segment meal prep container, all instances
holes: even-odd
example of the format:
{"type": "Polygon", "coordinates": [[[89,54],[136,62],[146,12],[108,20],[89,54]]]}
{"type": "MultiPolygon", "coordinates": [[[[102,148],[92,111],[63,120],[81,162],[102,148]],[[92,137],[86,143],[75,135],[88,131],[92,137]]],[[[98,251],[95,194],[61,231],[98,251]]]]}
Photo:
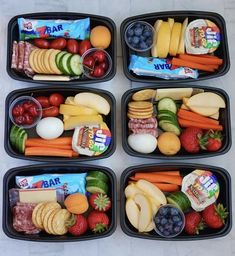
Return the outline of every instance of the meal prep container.
{"type": "Polygon", "coordinates": [[[8,24],[8,32],[7,55],[7,72],[10,77],[16,80],[34,83],[48,84],[52,84],[57,85],[58,83],[62,84],[73,85],[95,83],[103,82],[111,80],[114,76],[116,72],[117,45],[116,30],[116,26],[112,19],[107,17],[90,14],[77,13],[67,12],[45,12],[41,13],[34,13],[17,15],[10,20],[8,24]],[[102,25],[108,27],[111,33],[111,43],[109,47],[105,49],[110,55],[112,59],[112,66],[111,70],[109,74],[103,78],[99,79],[91,79],[84,76],[83,78],[69,81],[36,81],[29,77],[12,69],[11,68],[12,46],[14,40],[19,40],[19,33],[18,28],[17,19],[22,17],[32,19],[61,19],[68,20],[72,19],[73,20],[86,18],[90,17],[90,22],[91,28],[95,26],[102,25]]]}
{"type": "Polygon", "coordinates": [[[122,97],[122,101],[121,103],[122,109],[121,114],[122,112],[122,143],[123,147],[127,154],[137,157],[149,158],[154,159],[174,159],[178,160],[187,158],[196,159],[201,158],[212,157],[224,154],[229,151],[232,144],[231,126],[230,115],[230,108],[229,97],[227,93],[223,90],[215,87],[197,86],[196,85],[192,86],[185,85],[175,85],[167,86],[165,85],[157,87],[150,86],[140,87],[126,91],[122,97]],[[221,124],[224,128],[223,132],[223,136],[222,147],[218,151],[214,152],[204,151],[200,151],[199,153],[193,154],[188,153],[181,148],[181,149],[176,155],[170,156],[163,155],[158,148],[153,152],[149,154],[145,154],[139,153],[135,151],[129,146],[127,141],[128,135],[128,119],[127,115],[128,107],[128,103],[131,99],[132,95],[136,92],[145,89],[157,89],[168,88],[166,89],[175,88],[190,88],[197,89],[204,89],[205,92],[212,92],[216,93],[222,97],[225,101],[226,107],[225,109],[220,109],[220,116],[219,120],[221,124]]]}
{"type": "MultiPolygon", "coordinates": [[[[76,162],[92,160],[97,160],[109,157],[114,153],[116,146],[116,126],[115,122],[116,114],[116,102],[114,96],[109,92],[104,90],[88,88],[83,88],[75,86],[70,86],[66,88],[58,86],[52,86],[44,87],[33,87],[28,89],[24,89],[16,90],[10,93],[7,97],[5,103],[5,142],[4,144],[6,152],[12,157],[21,159],[45,162],[55,162],[53,161],[62,162],[76,162]],[[104,122],[105,121],[110,130],[112,135],[112,139],[108,149],[105,152],[98,156],[83,156],[81,155],[75,158],[55,157],[26,156],[17,152],[11,145],[9,140],[10,130],[12,123],[8,114],[10,104],[18,97],[27,95],[30,96],[48,96],[54,92],[61,93],[65,97],[74,95],[81,92],[90,92],[98,94],[103,97],[109,102],[111,109],[109,114],[104,117],[104,122]]],[[[39,137],[36,133],[36,127],[26,130],[30,137],[39,137]]],[[[63,135],[68,136],[73,136],[73,130],[71,131],[64,131],[63,135]]]]}
{"type": "MultiPolygon", "coordinates": [[[[204,80],[214,78],[225,75],[229,70],[230,66],[230,62],[228,44],[226,28],[225,20],[220,14],[211,12],[197,11],[192,11],[178,11],[158,12],[146,14],[130,17],[124,20],[121,25],[120,29],[122,50],[123,56],[123,67],[124,73],[128,79],[135,82],[152,83],[165,84],[174,83],[178,83],[183,81],[188,82],[192,82],[204,80]],[[128,69],[129,64],[129,60],[130,54],[135,54],[140,55],[139,53],[129,49],[128,45],[125,42],[125,30],[132,22],[137,21],[144,21],[149,22],[152,26],[157,19],[167,20],[168,17],[173,18],[178,22],[183,22],[187,16],[190,22],[196,19],[208,19],[215,23],[219,27],[221,34],[221,42],[218,48],[215,52],[215,55],[223,59],[223,63],[216,72],[211,73],[209,72],[204,72],[200,71],[198,79],[193,79],[191,78],[187,79],[165,80],[160,78],[147,76],[138,76],[128,69]]],[[[147,56],[146,53],[142,56],[147,56]]]]}
{"type": "Polygon", "coordinates": [[[122,174],[120,182],[120,207],[121,211],[120,216],[120,222],[123,232],[129,236],[138,238],[154,240],[171,241],[181,241],[200,240],[216,238],[226,236],[230,231],[232,227],[232,211],[231,178],[229,173],[224,169],[220,167],[211,166],[202,164],[197,164],[189,163],[191,164],[181,163],[173,163],[169,164],[152,164],[133,166],[126,169],[122,174]],[[204,169],[213,172],[217,178],[220,185],[220,191],[219,196],[217,200],[218,203],[223,203],[229,213],[228,217],[223,228],[219,230],[215,230],[208,228],[202,231],[200,231],[199,235],[187,235],[184,231],[179,235],[173,238],[165,238],[160,236],[154,231],[147,233],[138,233],[136,229],[132,226],[127,218],[125,211],[125,204],[126,200],[124,192],[125,188],[128,184],[128,179],[136,173],[139,172],[146,172],[167,171],[180,170],[181,174],[186,175],[190,173],[196,169],[204,169]]]}
{"type": "Polygon", "coordinates": [[[24,166],[10,169],[4,176],[3,183],[3,215],[2,224],[3,230],[7,236],[14,239],[30,241],[43,242],[68,242],[83,241],[95,239],[102,238],[109,236],[115,231],[117,223],[116,222],[116,213],[117,209],[116,200],[117,193],[116,188],[116,177],[114,172],[110,169],[106,167],[93,165],[55,164],[43,164],[37,165],[24,166]],[[102,233],[95,234],[90,231],[83,235],[79,236],[73,236],[68,234],[61,236],[55,236],[44,233],[42,233],[31,235],[20,233],[14,230],[12,220],[12,213],[9,204],[9,195],[8,193],[9,189],[16,187],[15,182],[15,176],[21,175],[23,176],[44,174],[45,173],[80,173],[85,172],[90,170],[98,171],[100,170],[104,172],[109,178],[109,195],[111,199],[112,203],[112,208],[108,213],[110,220],[110,224],[108,230],[102,233]]]}

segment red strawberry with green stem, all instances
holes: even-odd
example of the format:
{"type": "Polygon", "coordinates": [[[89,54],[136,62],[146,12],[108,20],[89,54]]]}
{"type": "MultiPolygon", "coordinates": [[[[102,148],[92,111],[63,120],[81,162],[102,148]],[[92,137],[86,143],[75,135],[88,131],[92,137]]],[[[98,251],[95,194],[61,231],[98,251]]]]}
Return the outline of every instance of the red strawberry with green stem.
{"type": "Polygon", "coordinates": [[[222,146],[222,135],[220,131],[218,131],[214,132],[213,130],[209,130],[203,137],[205,142],[204,149],[208,150],[209,151],[218,151],[222,146]]]}
{"type": "Polygon", "coordinates": [[[103,211],[104,212],[109,210],[111,206],[111,201],[109,197],[105,194],[99,193],[94,193],[93,195],[92,193],[89,199],[89,203],[92,208],[99,211],[103,211]]]}
{"type": "Polygon", "coordinates": [[[202,215],[203,218],[208,227],[215,229],[218,229],[224,226],[225,222],[226,217],[227,219],[228,213],[222,204],[218,204],[218,205],[213,204],[211,205],[210,205],[203,210],[202,215]]]}
{"type": "Polygon", "coordinates": [[[66,223],[67,228],[68,226],[68,232],[73,235],[75,236],[79,236],[83,234],[87,231],[88,227],[88,224],[86,218],[82,215],[79,214],[79,215],[72,214],[72,216],[66,223]]]}
{"type": "Polygon", "coordinates": [[[201,214],[198,212],[193,211],[186,214],[185,215],[185,228],[184,228],[186,233],[190,235],[200,234],[199,233],[199,231],[204,229],[204,225],[201,214]]]}
{"type": "Polygon", "coordinates": [[[107,230],[109,223],[109,218],[106,213],[97,211],[91,211],[88,216],[87,220],[89,228],[95,233],[101,233],[107,230]]]}

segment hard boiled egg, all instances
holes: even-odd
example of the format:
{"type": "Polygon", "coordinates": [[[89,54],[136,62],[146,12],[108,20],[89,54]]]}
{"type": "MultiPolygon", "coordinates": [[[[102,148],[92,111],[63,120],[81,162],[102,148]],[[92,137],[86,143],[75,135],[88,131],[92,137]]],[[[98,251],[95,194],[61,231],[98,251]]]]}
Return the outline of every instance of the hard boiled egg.
{"type": "Polygon", "coordinates": [[[63,123],[59,118],[53,117],[47,117],[42,119],[38,122],[38,123],[36,127],[36,131],[38,135],[42,138],[47,140],[59,138],[58,137],[63,133],[64,129],[63,123]]]}
{"type": "Polygon", "coordinates": [[[153,135],[149,134],[130,134],[128,138],[128,143],[131,148],[136,151],[140,153],[145,153],[143,154],[151,153],[156,149],[157,145],[157,140],[153,135]]]}

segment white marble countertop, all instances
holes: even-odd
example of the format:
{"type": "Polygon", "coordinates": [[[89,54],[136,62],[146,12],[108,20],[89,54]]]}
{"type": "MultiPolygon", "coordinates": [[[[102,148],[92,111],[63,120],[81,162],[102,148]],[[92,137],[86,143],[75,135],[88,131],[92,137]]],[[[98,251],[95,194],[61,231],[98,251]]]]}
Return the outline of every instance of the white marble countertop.
{"type": "MultiPolygon", "coordinates": [[[[227,30],[230,48],[231,67],[229,73],[224,76],[217,79],[196,83],[196,84],[222,88],[229,94],[231,101],[231,110],[234,109],[235,91],[234,83],[235,75],[233,65],[235,58],[235,48],[231,47],[234,43],[235,39],[235,0],[150,0],[146,1],[136,0],[92,0],[88,1],[82,0],[26,0],[22,1],[14,0],[0,0],[0,112],[4,121],[5,98],[10,91],[17,89],[31,87],[33,84],[20,82],[11,79],[6,72],[6,63],[7,25],[10,18],[16,15],[26,13],[50,11],[62,11],[98,14],[107,16],[113,19],[117,25],[118,37],[118,60],[117,73],[114,79],[105,83],[91,86],[108,90],[115,95],[117,102],[117,148],[115,153],[108,159],[88,163],[108,166],[113,169],[117,176],[119,186],[119,179],[122,172],[125,168],[142,163],[151,163],[157,161],[140,159],[128,156],[123,150],[121,145],[120,106],[120,100],[122,95],[126,90],[138,85],[130,82],[125,77],[122,70],[122,61],[119,32],[119,28],[122,21],[129,16],[151,12],[178,10],[193,10],[214,11],[223,15],[227,24],[227,30]]],[[[151,241],[131,238],[125,235],[122,231],[119,224],[119,211],[118,214],[118,225],[115,233],[111,236],[107,238],[85,242],[73,243],[40,243],[19,241],[7,238],[0,228],[0,255],[9,256],[15,255],[34,256],[40,255],[49,256],[64,256],[73,255],[96,256],[107,255],[111,256],[116,255],[148,255],[169,256],[167,255],[196,256],[211,255],[218,256],[223,255],[227,256],[231,255],[235,255],[235,229],[233,228],[229,235],[223,238],[205,241],[183,242],[177,242],[151,241]]],[[[1,184],[3,176],[7,170],[13,167],[24,165],[31,164],[32,162],[13,159],[7,155],[4,149],[4,122],[0,123],[0,138],[1,142],[0,151],[0,174],[1,184]]],[[[232,177],[232,184],[235,185],[235,176],[234,172],[235,158],[235,147],[232,147],[230,151],[225,155],[218,157],[197,160],[197,162],[219,166],[223,167],[229,171],[232,177]]],[[[235,131],[235,123],[234,116],[232,111],[232,133],[234,139],[235,131]]],[[[2,198],[2,189],[0,189],[0,198],[2,198]]],[[[2,212],[2,204],[0,204],[0,212],[2,212]]],[[[235,204],[235,196],[232,203],[235,204]]],[[[194,162],[189,160],[186,162],[194,162]]]]}

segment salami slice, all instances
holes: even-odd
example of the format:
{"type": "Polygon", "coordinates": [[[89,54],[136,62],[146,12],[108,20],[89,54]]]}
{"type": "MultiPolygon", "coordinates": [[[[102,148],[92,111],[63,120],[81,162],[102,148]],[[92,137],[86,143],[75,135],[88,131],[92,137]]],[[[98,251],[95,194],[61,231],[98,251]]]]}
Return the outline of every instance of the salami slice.
{"type": "Polygon", "coordinates": [[[18,70],[23,70],[24,64],[24,57],[25,47],[25,43],[24,41],[20,41],[18,44],[18,70]]]}
{"type": "Polygon", "coordinates": [[[14,41],[13,44],[13,50],[12,48],[13,52],[12,55],[11,68],[16,69],[18,68],[18,45],[17,41],[14,41]]]}

